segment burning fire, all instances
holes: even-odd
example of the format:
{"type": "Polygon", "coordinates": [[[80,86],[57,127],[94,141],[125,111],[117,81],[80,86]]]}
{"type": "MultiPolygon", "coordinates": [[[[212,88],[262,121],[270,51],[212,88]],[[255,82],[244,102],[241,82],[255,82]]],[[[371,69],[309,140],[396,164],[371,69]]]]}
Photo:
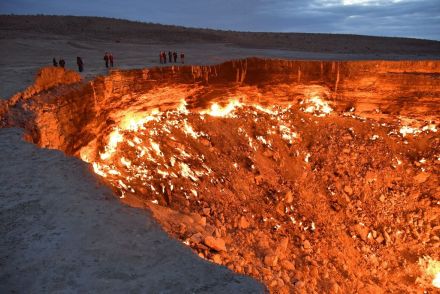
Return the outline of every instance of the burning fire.
{"type": "Polygon", "coordinates": [[[322,100],[318,95],[314,95],[303,102],[305,106],[304,105],[303,111],[307,113],[311,113],[316,115],[317,116],[322,117],[320,116],[325,116],[331,113],[333,110],[330,106],[328,102],[322,100]]]}
{"type": "MultiPolygon", "coordinates": [[[[278,110],[274,108],[266,108],[260,105],[247,105],[236,99],[232,99],[224,106],[214,102],[209,109],[191,113],[187,108],[184,100],[176,109],[165,112],[161,112],[155,109],[150,113],[136,113],[130,114],[124,113],[120,122],[109,135],[107,143],[99,155],[99,160],[91,163],[95,173],[105,178],[119,190],[123,199],[127,192],[136,193],[135,187],[142,186],[153,195],[158,195],[165,192],[166,188],[163,183],[158,184],[157,179],[169,181],[168,187],[171,191],[175,188],[174,179],[188,179],[195,192],[199,179],[212,173],[211,168],[205,164],[205,159],[198,154],[196,150],[184,147],[172,134],[180,131],[188,138],[196,140],[203,139],[209,143],[209,134],[198,130],[190,123],[189,117],[203,120],[205,115],[213,117],[234,118],[237,111],[245,108],[257,118],[260,112],[270,116],[278,126],[274,131],[270,131],[266,134],[271,135],[276,129],[282,139],[290,144],[299,139],[299,134],[293,131],[292,127],[282,120],[282,116],[290,107],[278,110]],[[169,138],[175,146],[173,153],[162,150],[163,138],[169,138]]],[[[252,137],[243,129],[239,131],[246,139],[250,148],[255,151],[258,147],[257,141],[268,148],[272,148],[270,140],[261,135],[252,137]]],[[[90,151],[85,149],[80,152],[83,160],[89,161],[90,151]]],[[[183,191],[189,195],[195,196],[192,191],[183,191]]]]}
{"type": "MultiPolygon", "coordinates": [[[[208,109],[195,112],[188,109],[184,100],[176,109],[162,112],[156,109],[149,113],[124,114],[122,119],[112,130],[102,151],[92,164],[96,174],[106,179],[119,192],[121,199],[133,193],[146,199],[150,203],[168,207],[178,197],[189,203],[202,203],[207,191],[207,186],[227,194],[230,183],[226,175],[207,158],[211,155],[216,156],[215,135],[207,126],[210,122],[215,125],[240,118],[246,119],[252,126],[237,124],[237,128],[229,131],[238,134],[238,147],[250,159],[245,164],[232,154],[232,165],[237,173],[245,167],[252,177],[259,172],[255,154],[276,160],[277,145],[290,152],[289,156],[299,159],[296,164],[301,165],[301,169],[312,170],[316,167],[316,153],[312,150],[302,150],[298,147],[302,141],[308,139],[297,124],[316,123],[317,119],[311,116],[322,117],[334,112],[328,103],[317,96],[312,96],[297,106],[282,106],[265,107],[261,105],[250,104],[234,99],[223,105],[214,102],[208,109]],[[265,120],[264,129],[259,128],[258,122],[265,120]],[[307,114],[298,118],[298,109],[307,114]]],[[[427,285],[427,280],[435,287],[440,288],[440,262],[427,257],[418,261],[424,273],[422,285],[427,285]]],[[[302,216],[294,215],[295,207],[291,205],[283,208],[284,214],[289,214],[289,225],[299,228],[303,231],[314,231],[318,228],[313,221],[309,221],[302,216]]],[[[273,231],[282,230],[286,224],[273,219],[263,217],[263,222],[273,221],[273,231]]],[[[382,135],[370,134],[368,139],[372,142],[382,141],[382,135]]],[[[82,150],[81,157],[88,162],[88,156],[93,153],[89,150],[82,150]]],[[[255,180],[257,186],[260,178],[256,175],[255,180]]],[[[412,133],[405,129],[401,134],[412,133]]],[[[398,129],[394,129],[394,135],[398,135],[398,129]]],[[[397,165],[403,164],[397,157],[397,165]]],[[[186,244],[192,244],[187,240],[181,240],[186,244]]],[[[233,123],[227,126],[236,126],[233,123]]]]}
{"type": "Polygon", "coordinates": [[[435,260],[428,256],[424,256],[424,257],[419,259],[419,265],[421,268],[423,272],[423,276],[417,280],[423,284],[429,284],[429,283],[436,288],[440,288],[440,261],[435,260]]]}
{"type": "Polygon", "coordinates": [[[222,107],[217,103],[213,103],[210,108],[209,110],[202,111],[199,113],[203,114],[207,114],[211,116],[218,117],[227,117],[237,109],[243,106],[243,104],[237,100],[230,100],[228,104],[223,107],[222,107]]]}

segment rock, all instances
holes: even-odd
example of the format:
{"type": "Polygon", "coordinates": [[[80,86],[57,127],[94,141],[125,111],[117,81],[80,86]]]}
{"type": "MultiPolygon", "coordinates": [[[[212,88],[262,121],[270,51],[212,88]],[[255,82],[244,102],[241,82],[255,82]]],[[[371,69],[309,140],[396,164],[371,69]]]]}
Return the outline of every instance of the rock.
{"type": "Polygon", "coordinates": [[[202,217],[199,221],[198,224],[202,225],[203,227],[206,226],[206,217],[202,217]]]}
{"type": "Polygon", "coordinates": [[[212,257],[212,261],[217,264],[222,264],[222,259],[220,255],[218,254],[214,254],[212,257]]]}
{"type": "Polygon", "coordinates": [[[390,244],[391,244],[391,238],[389,234],[385,231],[384,230],[383,234],[385,238],[385,241],[387,245],[390,244]]]}
{"type": "Polygon", "coordinates": [[[273,156],[273,152],[271,150],[267,149],[263,152],[264,157],[265,156],[268,157],[272,157],[273,156]]]}
{"type": "Polygon", "coordinates": [[[337,282],[333,281],[331,281],[330,284],[330,293],[335,294],[341,293],[340,287],[339,286],[337,282]]]}
{"type": "Polygon", "coordinates": [[[27,99],[34,95],[39,93],[50,89],[59,85],[67,85],[79,82],[82,80],[81,75],[74,71],[66,69],[59,67],[55,67],[49,66],[40,69],[35,80],[34,84],[32,85],[22,92],[20,92],[11,97],[11,102],[16,102],[20,99],[27,99]]]}
{"type": "Polygon", "coordinates": [[[197,213],[193,213],[192,215],[191,213],[191,216],[195,223],[200,225],[204,227],[206,224],[206,217],[203,217],[197,213]]]}
{"type": "Polygon", "coordinates": [[[267,266],[276,266],[278,262],[278,257],[275,255],[266,255],[264,258],[264,264],[267,266]]]}
{"type": "Polygon", "coordinates": [[[293,195],[291,191],[288,191],[285,195],[284,200],[285,198],[285,202],[289,204],[293,202],[293,195]]]}
{"type": "Polygon", "coordinates": [[[344,141],[349,141],[353,139],[351,135],[349,134],[347,134],[343,136],[342,139],[344,141]]]}
{"type": "Polygon", "coordinates": [[[353,190],[350,186],[346,185],[348,186],[344,186],[344,192],[348,194],[350,197],[353,193],[353,190]]]}
{"type": "Polygon", "coordinates": [[[330,204],[330,206],[334,211],[339,212],[342,208],[342,207],[338,202],[334,201],[333,200],[330,204]]]}
{"type": "Polygon", "coordinates": [[[211,236],[207,236],[204,241],[205,245],[217,251],[227,251],[226,247],[225,242],[223,239],[219,238],[215,238],[211,236]]]}
{"type": "Polygon", "coordinates": [[[303,243],[303,248],[306,250],[311,250],[312,248],[312,247],[309,241],[307,240],[306,239],[303,243]]]}
{"type": "Polygon", "coordinates": [[[419,184],[426,182],[427,179],[429,178],[430,174],[425,172],[422,172],[420,173],[416,176],[414,178],[415,182],[419,184]]]}
{"type": "Polygon", "coordinates": [[[263,182],[264,177],[262,175],[258,175],[257,177],[256,175],[254,179],[256,184],[259,185],[263,182]]]}
{"type": "Polygon", "coordinates": [[[284,282],[289,285],[291,282],[291,280],[289,276],[286,272],[282,272],[282,275],[281,276],[284,282]]]}
{"type": "Polygon", "coordinates": [[[169,140],[166,144],[173,148],[184,150],[185,150],[185,146],[184,145],[180,143],[175,141],[169,140]]]}
{"type": "Polygon", "coordinates": [[[276,205],[275,209],[279,214],[284,215],[285,213],[285,207],[283,203],[281,202],[280,202],[276,205]]]}
{"type": "Polygon", "coordinates": [[[265,250],[269,248],[270,248],[270,243],[268,237],[266,235],[262,235],[258,238],[258,242],[257,244],[260,250],[265,250]]]}
{"type": "Polygon", "coordinates": [[[205,138],[199,138],[199,141],[202,145],[206,146],[210,146],[210,144],[209,140],[208,140],[205,138]]]}
{"type": "Polygon", "coordinates": [[[378,237],[375,239],[377,243],[381,244],[384,240],[383,236],[381,235],[383,234],[378,234],[378,237]]]}
{"type": "Polygon", "coordinates": [[[211,209],[209,208],[203,208],[202,210],[205,215],[209,216],[211,211],[211,209]]]}
{"type": "Polygon", "coordinates": [[[213,233],[214,237],[220,238],[221,236],[221,230],[217,228],[216,227],[213,233]]]}
{"type": "MultiPolygon", "coordinates": [[[[299,290],[303,290],[301,289],[305,288],[305,283],[302,281],[298,281],[294,283],[294,287],[298,289],[299,290]]],[[[300,293],[302,293],[301,291],[300,293]]]]}
{"type": "Polygon", "coordinates": [[[280,263],[281,267],[285,269],[286,270],[291,271],[295,270],[295,267],[293,263],[287,260],[282,260],[280,263]]]}
{"type": "Polygon", "coordinates": [[[180,235],[184,235],[186,233],[187,229],[185,224],[181,223],[180,225],[179,223],[179,227],[178,231],[180,235]]]}
{"type": "Polygon", "coordinates": [[[251,224],[247,221],[246,217],[242,216],[239,221],[239,226],[241,229],[245,229],[249,227],[250,225],[251,224]]]}
{"type": "Polygon", "coordinates": [[[385,196],[383,194],[379,197],[379,201],[381,202],[384,202],[385,200],[385,196]]]}
{"type": "Polygon", "coordinates": [[[282,239],[281,239],[279,247],[282,252],[285,252],[287,249],[289,243],[289,239],[290,238],[286,237],[282,239]]]}
{"type": "Polygon", "coordinates": [[[310,271],[309,274],[309,275],[315,279],[318,277],[319,273],[318,268],[315,266],[313,266],[310,271]]]}
{"type": "Polygon", "coordinates": [[[281,288],[285,286],[285,284],[283,280],[279,278],[278,280],[277,278],[277,286],[281,288]]]}
{"type": "Polygon", "coordinates": [[[193,234],[190,238],[190,241],[194,243],[201,243],[203,240],[203,235],[200,233],[195,233],[197,234],[193,234]]]}
{"type": "Polygon", "coordinates": [[[355,231],[358,236],[359,234],[359,236],[363,241],[367,241],[369,231],[368,227],[365,226],[360,224],[356,224],[356,225],[352,227],[353,231],[355,231]]]}

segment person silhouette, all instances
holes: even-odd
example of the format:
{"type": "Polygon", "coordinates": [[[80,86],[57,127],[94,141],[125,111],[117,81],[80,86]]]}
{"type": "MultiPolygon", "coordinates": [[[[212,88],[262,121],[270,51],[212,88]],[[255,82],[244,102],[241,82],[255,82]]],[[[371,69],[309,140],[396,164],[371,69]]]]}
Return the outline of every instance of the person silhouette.
{"type": "Polygon", "coordinates": [[[106,68],[110,67],[109,66],[109,56],[108,52],[106,52],[103,59],[104,59],[106,68]]]}
{"type": "Polygon", "coordinates": [[[112,53],[109,53],[108,58],[109,56],[110,67],[113,67],[114,63],[114,61],[112,53]]]}
{"type": "Polygon", "coordinates": [[[77,63],[79,72],[83,72],[83,62],[81,57],[77,56],[77,63]]]}

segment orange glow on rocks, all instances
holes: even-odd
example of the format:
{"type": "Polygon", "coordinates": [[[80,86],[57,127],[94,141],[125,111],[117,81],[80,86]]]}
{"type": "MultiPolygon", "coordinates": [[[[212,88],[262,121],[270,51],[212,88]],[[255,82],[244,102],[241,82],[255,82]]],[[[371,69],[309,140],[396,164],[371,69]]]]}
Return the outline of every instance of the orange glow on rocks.
{"type": "Polygon", "coordinates": [[[25,126],[35,142],[42,146],[61,149],[90,163],[95,171],[127,205],[149,209],[169,234],[191,248],[201,257],[262,281],[272,293],[298,293],[310,291],[321,293],[361,293],[434,291],[438,284],[440,194],[438,173],[440,161],[439,106],[440,88],[440,62],[312,62],[248,59],[210,67],[185,67],[153,69],[146,71],[118,71],[80,87],[59,89],[36,96],[10,107],[3,119],[10,125],[25,126]],[[55,105],[66,98],[70,105],[57,112],[42,111],[55,105]]]}

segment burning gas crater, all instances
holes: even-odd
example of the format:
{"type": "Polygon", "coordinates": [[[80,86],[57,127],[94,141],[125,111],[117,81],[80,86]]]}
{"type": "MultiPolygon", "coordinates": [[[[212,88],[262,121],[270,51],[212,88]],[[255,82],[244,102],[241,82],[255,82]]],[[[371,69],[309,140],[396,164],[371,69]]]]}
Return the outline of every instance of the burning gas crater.
{"type": "Polygon", "coordinates": [[[178,66],[131,70],[116,70],[87,82],[75,73],[52,67],[42,69],[35,84],[7,101],[0,101],[0,126],[25,128],[29,139],[41,147],[58,149],[91,163],[95,171],[126,204],[148,209],[168,233],[190,247],[201,257],[262,281],[272,293],[384,293],[435,292],[439,286],[440,234],[440,180],[439,89],[440,65],[439,61],[305,61],[247,58],[210,66],[178,66]]]}
{"type": "MultiPolygon", "coordinates": [[[[154,110],[147,114],[126,115],[107,137],[99,155],[92,163],[95,172],[114,188],[125,202],[135,206],[148,207],[167,231],[197,252],[199,256],[261,280],[275,293],[289,293],[309,288],[319,292],[343,293],[355,288],[367,291],[400,291],[422,287],[429,291],[439,286],[440,272],[439,266],[440,200],[438,196],[439,139],[435,125],[427,123],[417,126],[383,123],[357,116],[353,112],[335,113],[329,103],[315,95],[294,105],[269,107],[232,100],[224,106],[213,102],[208,110],[189,111],[184,100],[177,109],[163,112],[154,110]],[[403,257],[408,252],[420,258],[410,262],[403,257]],[[417,145],[419,139],[427,144],[423,149],[417,145]]],[[[89,162],[91,151],[86,148],[80,151],[82,159],[89,162]]]]}
{"type": "MultiPolygon", "coordinates": [[[[263,116],[270,122],[271,128],[256,136],[251,136],[247,133],[252,133],[237,125],[234,129],[225,129],[221,131],[235,133],[248,143],[248,154],[261,148],[272,149],[271,140],[264,137],[276,135],[291,146],[296,139],[300,140],[297,133],[293,131],[288,119],[290,107],[285,108],[277,107],[270,109],[257,105],[247,106],[236,100],[232,101],[223,107],[216,103],[212,104],[211,109],[194,113],[187,110],[184,102],[175,110],[164,112],[154,111],[150,114],[137,120],[127,118],[110,134],[108,143],[104,148],[104,152],[100,153],[100,160],[93,163],[94,170],[99,175],[108,179],[119,190],[122,198],[128,193],[138,193],[133,187],[143,187],[139,191],[149,190],[145,197],[151,197],[155,195],[160,198],[167,194],[166,191],[184,194],[187,199],[191,196],[197,197],[199,182],[203,179],[213,174],[213,170],[206,164],[207,160],[201,149],[194,145],[200,143],[212,152],[210,127],[217,118],[225,118],[239,120],[243,118],[252,120],[256,125],[263,116]],[[185,191],[185,187],[192,187],[190,191],[185,191]],[[177,184],[184,178],[186,183],[177,184]],[[197,127],[198,131],[194,130],[193,125],[197,127]]],[[[332,108],[315,96],[303,111],[315,113],[320,116],[330,113],[332,108]]],[[[238,170],[238,164],[234,161],[233,167],[238,170]]],[[[209,181],[213,183],[218,180],[213,177],[209,181]]],[[[155,198],[153,202],[157,204],[159,200],[155,198]]],[[[85,155],[82,160],[89,161],[85,155]]],[[[167,205],[171,204],[168,200],[167,205]]]]}

